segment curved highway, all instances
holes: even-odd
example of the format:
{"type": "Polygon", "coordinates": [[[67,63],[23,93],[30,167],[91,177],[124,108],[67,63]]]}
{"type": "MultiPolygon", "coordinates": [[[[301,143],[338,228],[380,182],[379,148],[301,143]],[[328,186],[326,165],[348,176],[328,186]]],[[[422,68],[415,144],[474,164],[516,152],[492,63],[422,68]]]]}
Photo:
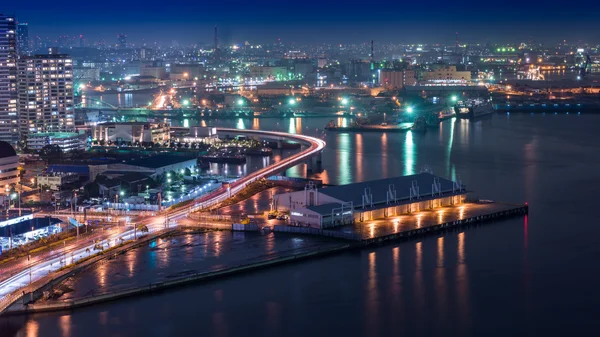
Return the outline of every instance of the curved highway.
{"type": "MultiPolygon", "coordinates": [[[[167,220],[176,220],[185,216],[192,211],[212,206],[238,193],[249,184],[260,179],[270,176],[294,166],[302,163],[321,152],[325,147],[326,143],[320,139],[307,136],[282,132],[254,130],[243,130],[224,128],[217,128],[219,132],[249,135],[271,138],[278,138],[296,141],[309,146],[306,149],[269,166],[261,169],[241,178],[225,187],[213,191],[196,199],[193,205],[173,210],[168,210],[163,213],[164,216],[157,216],[149,218],[141,218],[134,222],[141,225],[146,225],[152,233],[168,225],[167,220]]],[[[23,263],[21,271],[5,279],[0,282],[0,315],[12,301],[14,301],[27,285],[38,280],[63,266],[74,262],[89,255],[88,250],[92,252],[95,244],[88,240],[82,241],[58,251],[51,252],[40,257],[29,263],[23,263]]],[[[131,239],[134,234],[133,228],[124,226],[122,230],[115,233],[111,233],[103,240],[111,245],[117,244],[119,239],[126,240],[131,239]]]]}

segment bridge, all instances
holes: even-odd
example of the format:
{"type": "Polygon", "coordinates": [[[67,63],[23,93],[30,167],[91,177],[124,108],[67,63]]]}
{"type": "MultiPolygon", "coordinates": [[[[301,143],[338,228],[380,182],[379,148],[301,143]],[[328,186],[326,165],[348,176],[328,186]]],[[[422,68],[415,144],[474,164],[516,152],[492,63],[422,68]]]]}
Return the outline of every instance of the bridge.
{"type": "MultiPolygon", "coordinates": [[[[254,172],[237,180],[226,187],[222,187],[195,199],[191,205],[175,209],[163,211],[160,215],[147,217],[139,217],[131,222],[147,226],[150,232],[155,232],[169,226],[174,221],[184,218],[190,213],[219,203],[233,196],[241,191],[252,182],[274,175],[296,165],[306,162],[314,157],[319,161],[326,142],[317,138],[302,135],[271,131],[251,130],[243,130],[224,128],[217,128],[217,131],[223,134],[242,135],[267,139],[296,141],[304,145],[303,149],[299,152],[278,162],[254,172]]],[[[10,270],[3,270],[0,274],[0,315],[15,302],[21,301],[31,293],[37,291],[31,285],[64,266],[86,257],[95,249],[96,244],[86,240],[78,240],[57,251],[51,251],[32,258],[31,261],[21,261],[12,266],[10,270]]],[[[124,240],[134,239],[136,234],[135,229],[125,226],[110,232],[107,237],[102,237],[103,242],[109,242],[115,245],[124,240]]]]}

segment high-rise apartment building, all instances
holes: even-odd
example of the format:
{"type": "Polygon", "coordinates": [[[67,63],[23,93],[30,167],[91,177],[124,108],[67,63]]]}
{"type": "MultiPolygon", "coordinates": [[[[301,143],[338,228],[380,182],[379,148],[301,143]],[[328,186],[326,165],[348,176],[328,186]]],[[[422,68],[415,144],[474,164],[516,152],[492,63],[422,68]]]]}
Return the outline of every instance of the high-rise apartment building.
{"type": "Polygon", "coordinates": [[[28,55],[30,51],[29,37],[28,32],[28,24],[26,23],[18,23],[17,26],[17,51],[19,55],[28,55]]]}
{"type": "Polygon", "coordinates": [[[74,130],[74,109],[73,66],[71,56],[62,54],[23,56],[18,61],[18,93],[19,127],[22,140],[27,138],[30,133],[72,131],[74,130]]]}
{"type": "Polygon", "coordinates": [[[18,133],[17,92],[17,81],[16,77],[17,71],[16,63],[17,57],[16,26],[17,28],[15,17],[0,14],[0,141],[5,141],[14,144],[19,140],[18,133]]]}

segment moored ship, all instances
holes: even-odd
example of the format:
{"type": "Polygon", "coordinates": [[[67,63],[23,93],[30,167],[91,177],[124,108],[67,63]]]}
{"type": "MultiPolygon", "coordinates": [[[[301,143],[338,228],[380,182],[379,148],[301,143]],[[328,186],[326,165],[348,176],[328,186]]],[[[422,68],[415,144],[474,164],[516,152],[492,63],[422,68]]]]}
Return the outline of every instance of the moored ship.
{"type": "Polygon", "coordinates": [[[477,99],[473,99],[460,102],[454,107],[457,117],[467,119],[473,119],[487,115],[488,115],[494,112],[493,108],[489,100],[477,99]]]}

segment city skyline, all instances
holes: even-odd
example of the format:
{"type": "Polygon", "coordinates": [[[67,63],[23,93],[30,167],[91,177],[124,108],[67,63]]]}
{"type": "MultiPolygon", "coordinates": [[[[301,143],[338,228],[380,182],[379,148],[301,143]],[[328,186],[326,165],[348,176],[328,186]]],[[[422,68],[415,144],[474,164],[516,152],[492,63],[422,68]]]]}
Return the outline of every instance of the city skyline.
{"type": "Polygon", "coordinates": [[[73,3],[69,11],[56,12],[50,4],[36,0],[31,2],[9,4],[2,8],[5,15],[15,15],[19,21],[29,23],[30,36],[50,37],[54,38],[60,35],[83,36],[90,41],[103,39],[109,43],[116,42],[116,35],[122,33],[127,34],[130,41],[139,43],[143,40],[164,42],[179,41],[184,44],[196,43],[212,44],[213,26],[218,26],[232,43],[241,43],[247,40],[264,43],[281,39],[287,43],[357,43],[374,39],[381,42],[414,43],[452,43],[455,39],[455,33],[459,32],[461,40],[470,43],[533,41],[547,43],[563,40],[580,40],[591,43],[600,42],[600,36],[597,32],[598,24],[593,21],[594,8],[600,8],[599,4],[587,0],[575,7],[565,6],[557,1],[525,3],[514,1],[504,2],[502,8],[496,8],[492,5],[469,0],[451,8],[440,2],[434,2],[427,5],[384,2],[365,8],[365,5],[336,1],[325,4],[314,1],[303,2],[302,6],[283,4],[272,1],[251,4],[243,2],[204,4],[187,1],[177,1],[171,6],[166,7],[158,2],[133,1],[122,3],[112,0],[103,3],[102,8],[90,3],[73,3]]]}

